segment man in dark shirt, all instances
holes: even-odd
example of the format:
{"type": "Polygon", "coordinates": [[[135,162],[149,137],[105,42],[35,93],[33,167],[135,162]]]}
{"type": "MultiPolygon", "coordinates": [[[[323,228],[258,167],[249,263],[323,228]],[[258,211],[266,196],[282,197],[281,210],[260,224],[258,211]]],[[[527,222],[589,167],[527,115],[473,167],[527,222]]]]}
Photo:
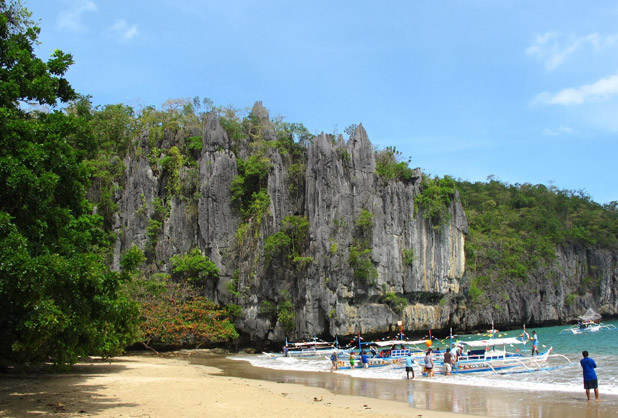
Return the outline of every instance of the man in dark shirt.
{"type": "Polygon", "coordinates": [[[581,366],[583,371],[583,375],[584,387],[585,388],[588,401],[590,400],[590,389],[594,389],[595,399],[597,400],[599,399],[598,388],[598,382],[596,373],[594,369],[597,367],[596,363],[593,359],[588,357],[589,355],[588,351],[583,351],[582,354],[583,357],[580,361],[581,366]]]}
{"type": "Polygon", "coordinates": [[[446,348],[443,359],[444,370],[444,374],[446,375],[450,375],[451,373],[453,360],[453,356],[450,348],[446,348]]]}

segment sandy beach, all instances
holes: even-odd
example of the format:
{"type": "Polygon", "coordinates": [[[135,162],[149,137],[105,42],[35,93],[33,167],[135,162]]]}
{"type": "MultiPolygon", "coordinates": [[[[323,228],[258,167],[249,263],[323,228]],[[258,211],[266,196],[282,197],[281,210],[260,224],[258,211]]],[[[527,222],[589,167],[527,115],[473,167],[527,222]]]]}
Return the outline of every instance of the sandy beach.
{"type": "Polygon", "coordinates": [[[363,417],[466,417],[470,415],[411,408],[405,403],[358,396],[336,395],[325,389],[285,383],[280,383],[222,376],[217,368],[193,364],[182,358],[139,354],[129,355],[107,360],[92,359],[78,364],[68,374],[14,374],[0,375],[0,416],[13,417],[52,416],[73,417],[77,416],[120,417],[282,417],[338,417],[342,418],[363,417]]]}

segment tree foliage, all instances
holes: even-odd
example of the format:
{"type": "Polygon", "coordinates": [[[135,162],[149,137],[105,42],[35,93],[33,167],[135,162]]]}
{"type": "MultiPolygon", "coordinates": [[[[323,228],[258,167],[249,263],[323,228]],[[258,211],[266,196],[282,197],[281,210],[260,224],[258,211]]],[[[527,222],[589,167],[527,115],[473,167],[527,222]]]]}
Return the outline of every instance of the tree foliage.
{"type": "Polygon", "coordinates": [[[256,207],[256,201],[261,201],[265,200],[264,196],[259,193],[263,191],[271,165],[270,160],[265,156],[258,154],[254,154],[246,160],[238,159],[238,174],[233,180],[231,185],[232,201],[237,204],[241,214],[246,219],[253,215],[262,214],[258,211],[261,207],[258,202],[256,207]]]}
{"type": "Polygon", "coordinates": [[[173,282],[164,275],[149,278],[145,277],[136,281],[133,294],[139,302],[141,309],[141,316],[140,323],[141,336],[140,340],[148,347],[174,347],[187,346],[198,347],[204,344],[224,342],[237,338],[238,334],[229,319],[230,314],[240,314],[236,306],[231,307],[231,312],[200,295],[196,290],[186,282],[173,282]]]}
{"type": "Polygon", "coordinates": [[[231,320],[242,315],[242,309],[236,305],[221,307],[201,295],[204,282],[218,277],[219,271],[213,263],[196,248],[188,253],[172,257],[173,275],[146,272],[138,268],[147,260],[142,251],[133,245],[121,258],[121,267],[133,275],[133,280],[126,286],[128,294],[138,303],[140,310],[139,331],[137,340],[149,348],[158,347],[200,346],[207,343],[225,342],[238,337],[231,320]]]}
{"type": "Polygon", "coordinates": [[[371,249],[365,249],[352,245],[349,249],[349,258],[350,266],[353,268],[355,277],[359,278],[364,282],[373,285],[378,277],[378,272],[371,259],[371,249]]]}
{"type": "Polygon", "coordinates": [[[213,280],[219,278],[219,270],[213,262],[208,257],[203,255],[199,248],[195,248],[187,254],[171,256],[171,260],[173,267],[173,272],[177,280],[186,280],[197,286],[203,286],[209,280],[213,280]]]}
{"type": "Polygon", "coordinates": [[[73,363],[81,356],[92,354],[107,356],[118,354],[133,341],[137,311],[136,306],[122,291],[122,285],[130,278],[125,274],[111,271],[106,264],[111,246],[111,237],[104,232],[102,216],[93,215],[93,208],[86,198],[86,190],[89,185],[88,171],[72,139],[84,128],[82,118],[56,110],[46,113],[27,109],[27,104],[54,105],[59,101],[66,102],[77,97],[64,76],[73,58],[57,49],[46,63],[32,53],[40,30],[29,20],[30,14],[18,1],[0,1],[0,175],[0,299],[4,301],[0,316],[0,365],[24,363],[52,362],[60,366],[73,363]]]}
{"type": "Polygon", "coordinates": [[[295,258],[299,258],[301,254],[306,246],[309,230],[309,223],[307,218],[303,216],[289,215],[282,220],[282,230],[276,233],[271,235],[266,239],[264,248],[267,261],[276,256],[285,257],[290,260],[294,260],[295,258]]]}
{"type": "Polygon", "coordinates": [[[406,182],[411,182],[415,177],[413,169],[409,168],[410,159],[406,162],[400,161],[402,154],[394,147],[386,147],[385,149],[376,152],[376,173],[387,180],[396,179],[406,182]]]}
{"type": "Polygon", "coordinates": [[[415,211],[419,211],[423,218],[430,220],[435,227],[438,228],[446,224],[451,218],[449,210],[456,192],[456,185],[454,179],[448,175],[441,178],[437,177],[431,178],[427,176],[423,175],[421,183],[421,193],[415,197],[415,211]]]}
{"type": "MultiPolygon", "coordinates": [[[[555,260],[558,247],[577,246],[618,250],[618,214],[615,202],[605,205],[596,204],[583,192],[562,190],[542,185],[521,184],[509,185],[490,178],[487,183],[458,181],[457,185],[468,220],[470,232],[466,240],[467,271],[473,276],[468,299],[478,303],[498,302],[506,288],[531,280],[539,270],[555,260]]],[[[598,283],[594,282],[585,291],[598,292],[598,283]]]]}
{"type": "Polygon", "coordinates": [[[395,312],[401,314],[408,305],[409,303],[407,299],[404,296],[396,294],[395,292],[387,292],[384,296],[384,300],[391,308],[395,312]]]}

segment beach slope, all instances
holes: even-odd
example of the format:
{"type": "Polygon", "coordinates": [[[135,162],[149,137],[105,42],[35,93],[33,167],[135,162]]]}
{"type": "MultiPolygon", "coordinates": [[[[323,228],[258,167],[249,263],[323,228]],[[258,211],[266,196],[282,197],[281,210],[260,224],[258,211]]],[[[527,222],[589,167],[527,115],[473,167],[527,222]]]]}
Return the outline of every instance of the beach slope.
{"type": "Polygon", "coordinates": [[[192,364],[186,360],[171,356],[140,355],[129,355],[107,360],[94,359],[75,365],[68,374],[10,374],[0,375],[0,416],[11,417],[24,417],[57,415],[65,417],[84,416],[113,417],[262,417],[267,418],[288,416],[303,417],[336,417],[340,418],[365,417],[466,417],[466,415],[410,408],[406,403],[354,396],[335,395],[324,389],[291,384],[219,376],[219,369],[192,364]]]}

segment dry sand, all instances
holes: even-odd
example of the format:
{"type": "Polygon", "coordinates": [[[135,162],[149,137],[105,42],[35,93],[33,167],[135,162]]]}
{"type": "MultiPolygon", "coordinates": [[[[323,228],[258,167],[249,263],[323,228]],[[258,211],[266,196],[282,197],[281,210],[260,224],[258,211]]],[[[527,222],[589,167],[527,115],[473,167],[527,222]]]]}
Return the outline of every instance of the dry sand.
{"type": "Polygon", "coordinates": [[[292,417],[335,417],[340,418],[391,417],[467,417],[471,415],[411,408],[407,403],[355,396],[336,395],[324,389],[293,384],[269,382],[220,376],[218,369],[192,364],[183,359],[138,354],[125,356],[108,360],[95,360],[78,364],[68,374],[0,375],[0,416],[7,417],[57,416],[62,417],[88,416],[111,417],[292,417]]]}

